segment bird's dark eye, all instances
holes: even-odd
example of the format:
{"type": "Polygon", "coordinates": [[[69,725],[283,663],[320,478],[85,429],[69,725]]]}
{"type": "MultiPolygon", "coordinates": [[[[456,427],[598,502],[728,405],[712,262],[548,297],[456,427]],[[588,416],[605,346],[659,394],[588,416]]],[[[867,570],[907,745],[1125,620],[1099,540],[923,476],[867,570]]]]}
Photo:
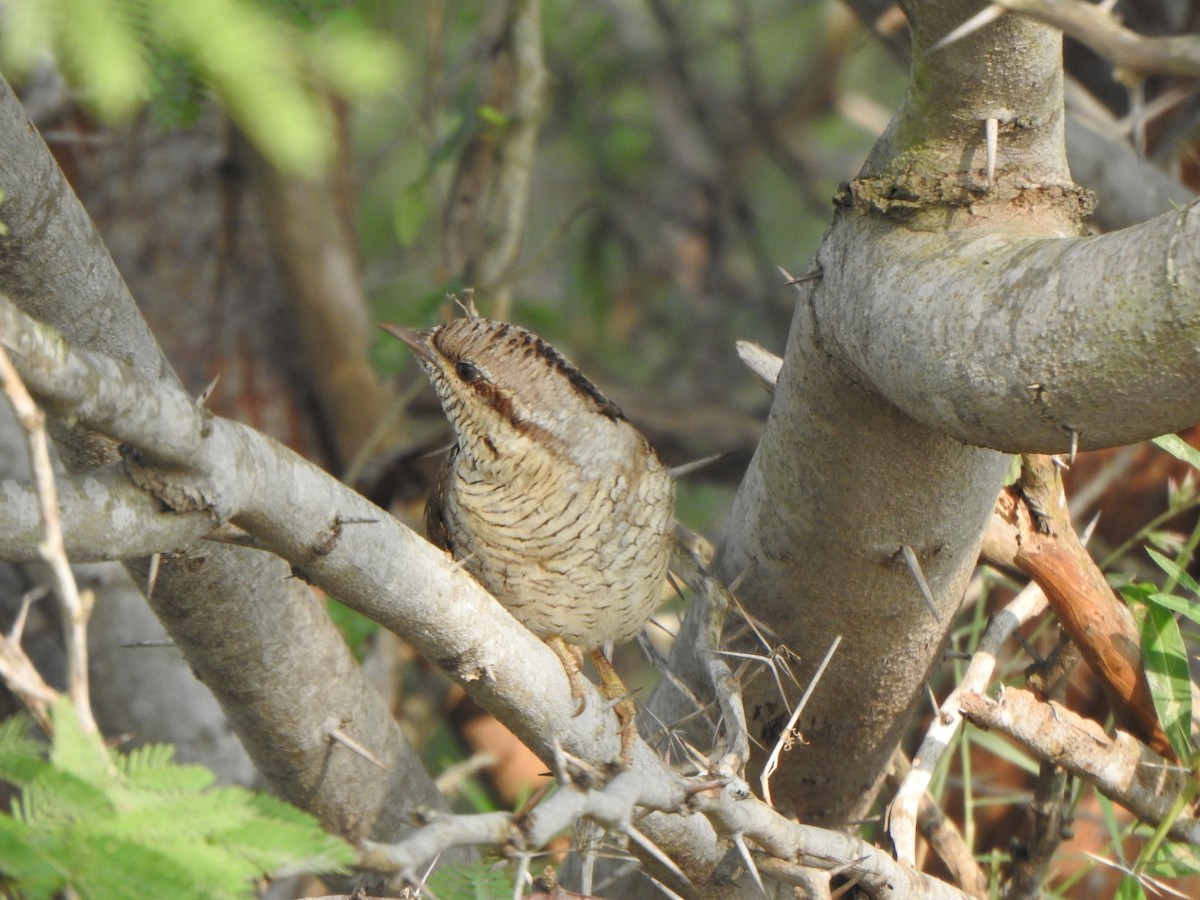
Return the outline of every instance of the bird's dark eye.
{"type": "Polygon", "coordinates": [[[475,382],[483,376],[477,366],[470,362],[466,361],[459,361],[455,366],[455,372],[459,379],[466,383],[475,382]]]}

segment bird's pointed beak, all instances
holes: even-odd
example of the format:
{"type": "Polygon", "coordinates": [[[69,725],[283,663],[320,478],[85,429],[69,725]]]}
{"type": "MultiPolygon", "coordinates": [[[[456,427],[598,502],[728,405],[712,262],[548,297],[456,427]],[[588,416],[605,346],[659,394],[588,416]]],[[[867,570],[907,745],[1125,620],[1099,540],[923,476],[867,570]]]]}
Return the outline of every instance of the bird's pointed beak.
{"type": "Polygon", "coordinates": [[[433,352],[430,343],[433,331],[424,331],[407,327],[383,323],[379,323],[380,327],[400,340],[410,347],[419,359],[428,362],[433,362],[433,352]]]}

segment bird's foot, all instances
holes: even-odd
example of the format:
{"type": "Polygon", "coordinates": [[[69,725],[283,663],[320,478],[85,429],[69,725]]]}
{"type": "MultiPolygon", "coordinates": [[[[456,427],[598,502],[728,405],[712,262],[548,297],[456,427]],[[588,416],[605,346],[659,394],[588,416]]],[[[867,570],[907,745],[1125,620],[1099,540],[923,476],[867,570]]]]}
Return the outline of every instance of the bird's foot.
{"type": "Polygon", "coordinates": [[[609,660],[600,649],[592,650],[592,658],[599,676],[601,693],[613,706],[618,719],[620,730],[620,748],[619,764],[626,769],[631,768],[633,748],[638,735],[636,724],[636,707],[634,701],[609,660]]]}
{"type": "Polygon", "coordinates": [[[553,636],[545,639],[545,642],[555,653],[559,657],[569,681],[572,695],[579,703],[573,717],[580,716],[586,707],[586,679],[582,671],[582,662],[580,651],[565,642],[561,637],[553,636]]]}

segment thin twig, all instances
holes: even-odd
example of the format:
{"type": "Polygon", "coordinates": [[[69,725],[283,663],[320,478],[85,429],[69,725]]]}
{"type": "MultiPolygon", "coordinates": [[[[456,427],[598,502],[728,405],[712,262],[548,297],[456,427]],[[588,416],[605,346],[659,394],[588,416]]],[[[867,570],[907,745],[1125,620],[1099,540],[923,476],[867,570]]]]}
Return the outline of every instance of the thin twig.
{"type": "Polygon", "coordinates": [[[768,780],[777,768],[780,755],[785,746],[789,744],[797,721],[842,640],[842,636],[838,635],[833,641],[792,713],[764,766],[760,781],[763,797],[767,804],[773,806],[768,780]]]}
{"type": "Polygon", "coordinates": [[[912,768],[897,792],[890,807],[889,830],[898,860],[909,865],[915,865],[917,820],[920,801],[929,786],[938,761],[951,744],[962,718],[959,709],[959,697],[965,693],[985,690],[995,668],[1001,647],[1018,626],[1046,609],[1046,597],[1036,584],[1030,583],[999,613],[994,616],[984,632],[961,682],[943,702],[912,762],[912,768]]]}
{"type": "Polygon", "coordinates": [[[62,608],[66,650],[68,692],[84,732],[94,734],[99,732],[91,709],[88,683],[87,624],[94,600],[91,592],[79,592],[66,555],[58,504],[57,491],[45,428],[45,416],[30,396],[4,348],[0,345],[0,381],[27,439],[30,462],[39,503],[39,510],[44,536],[38,547],[40,554],[49,565],[53,586],[62,608]]]}

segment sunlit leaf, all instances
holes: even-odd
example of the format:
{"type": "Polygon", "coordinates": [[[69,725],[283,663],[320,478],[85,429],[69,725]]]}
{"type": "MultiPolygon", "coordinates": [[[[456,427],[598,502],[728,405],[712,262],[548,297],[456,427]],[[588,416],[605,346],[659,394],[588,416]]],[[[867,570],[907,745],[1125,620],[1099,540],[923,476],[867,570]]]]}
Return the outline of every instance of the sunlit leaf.
{"type": "Polygon", "coordinates": [[[202,5],[185,0],[157,0],[153,24],[162,39],[188,53],[222,99],[232,117],[279,167],[296,172],[313,172],[329,158],[333,148],[333,126],[329,110],[317,102],[293,74],[297,69],[296,48],[286,27],[256,6],[237,0],[207,0],[202,5]]]}
{"type": "Polygon", "coordinates": [[[1160,846],[1157,853],[1140,868],[1148,874],[1157,877],[1174,878],[1200,874],[1200,848],[1190,844],[1175,842],[1167,842],[1160,846]]]}
{"type": "Polygon", "coordinates": [[[128,115],[146,99],[149,72],[144,47],[128,14],[128,4],[117,0],[58,0],[60,16],[72,26],[61,30],[61,38],[65,46],[64,63],[71,72],[76,82],[84,87],[82,98],[104,118],[110,120],[128,115]]]}
{"type": "Polygon", "coordinates": [[[1200,452],[1185,441],[1176,434],[1168,434],[1152,439],[1156,445],[1174,456],[1196,468],[1200,468],[1200,452]]]}
{"type": "Polygon", "coordinates": [[[244,0],[153,0],[11,0],[3,4],[4,18],[0,34],[0,52],[6,73],[20,75],[50,54],[79,98],[108,121],[128,117],[149,101],[156,122],[183,125],[196,118],[202,98],[214,95],[260,151],[277,166],[294,174],[315,175],[332,156],[336,141],[329,94],[351,99],[379,93],[399,83],[404,58],[397,42],[361,24],[338,3],[319,9],[308,3],[306,15],[288,15],[282,6],[244,0]]]}
{"type": "Polygon", "coordinates": [[[1114,895],[1114,900],[1146,900],[1146,894],[1141,884],[1138,879],[1130,875],[1125,875],[1119,885],[1114,895]]]}
{"type": "Polygon", "coordinates": [[[350,97],[377,94],[391,87],[397,87],[404,78],[406,59],[400,46],[372,32],[351,17],[343,15],[331,20],[308,37],[307,54],[309,61],[324,81],[332,85],[342,94],[350,97]]]}
{"type": "Polygon", "coordinates": [[[1146,672],[1155,706],[1161,723],[1172,745],[1181,758],[1190,757],[1191,688],[1186,649],[1173,613],[1162,605],[1149,603],[1141,628],[1142,648],[1146,672]]]}
{"type": "Polygon", "coordinates": [[[1146,548],[1147,552],[1154,561],[1171,578],[1193,594],[1200,595],[1200,585],[1184,568],[1174,561],[1164,556],[1151,548],[1146,548]]]}
{"type": "Polygon", "coordinates": [[[1146,599],[1151,603],[1156,604],[1175,613],[1181,614],[1200,625],[1200,603],[1170,594],[1156,592],[1149,595],[1146,599]]]}
{"type": "Polygon", "coordinates": [[[492,106],[486,105],[481,105],[476,110],[477,114],[482,121],[490,125],[497,127],[506,127],[510,122],[510,117],[503,111],[492,106]]]}

